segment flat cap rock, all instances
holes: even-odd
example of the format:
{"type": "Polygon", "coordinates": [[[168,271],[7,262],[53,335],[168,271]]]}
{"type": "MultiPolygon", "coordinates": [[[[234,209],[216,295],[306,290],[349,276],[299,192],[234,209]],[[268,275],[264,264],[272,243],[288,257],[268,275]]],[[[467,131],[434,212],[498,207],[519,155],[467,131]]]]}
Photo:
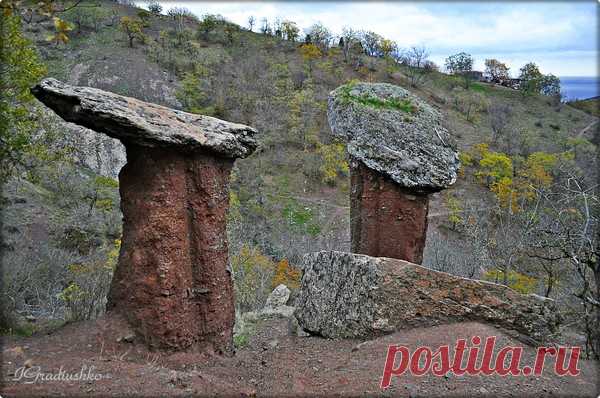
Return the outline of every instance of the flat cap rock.
{"type": "Polygon", "coordinates": [[[347,142],[347,148],[350,155],[361,161],[368,167],[388,176],[401,186],[427,192],[433,192],[446,188],[455,182],[459,165],[458,153],[452,138],[442,123],[442,117],[438,111],[403,88],[385,83],[352,83],[339,87],[330,93],[328,103],[328,120],[334,135],[347,142]]]}
{"type": "Polygon", "coordinates": [[[188,113],[94,88],[72,86],[48,77],[31,89],[32,94],[66,121],[75,123],[120,140],[126,145],[131,144],[152,147],[174,147],[183,152],[208,151],[224,157],[232,158],[247,157],[258,147],[254,137],[257,131],[248,126],[228,122],[212,117],[188,113]]]}

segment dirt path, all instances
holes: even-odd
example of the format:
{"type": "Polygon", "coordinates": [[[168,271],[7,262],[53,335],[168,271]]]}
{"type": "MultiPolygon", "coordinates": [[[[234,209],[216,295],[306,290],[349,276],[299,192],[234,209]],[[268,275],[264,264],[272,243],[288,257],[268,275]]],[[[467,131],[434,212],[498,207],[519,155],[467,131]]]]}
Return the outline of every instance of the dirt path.
{"type": "Polygon", "coordinates": [[[593,121],[584,128],[577,134],[577,138],[581,138],[584,134],[599,122],[599,120],[597,119],[593,121]]]}
{"type": "MultiPolygon", "coordinates": [[[[472,322],[403,331],[358,345],[362,341],[352,340],[335,341],[316,337],[295,337],[288,334],[287,319],[260,321],[246,348],[239,349],[234,357],[224,358],[190,353],[164,354],[150,352],[138,343],[116,342],[123,325],[104,320],[70,325],[53,334],[26,338],[8,338],[4,342],[1,397],[70,396],[266,396],[495,396],[581,396],[596,397],[598,393],[598,371],[594,362],[582,360],[579,364],[580,376],[557,377],[549,365],[541,376],[449,376],[436,377],[429,374],[419,377],[406,374],[393,379],[391,387],[383,391],[379,387],[388,344],[403,344],[413,349],[424,344],[433,348],[446,344],[453,346],[458,338],[498,336],[497,347],[522,344],[494,327],[472,322]],[[102,380],[72,381],[49,381],[26,384],[24,379],[18,380],[19,368],[28,362],[35,370],[37,365],[45,373],[78,372],[84,364],[93,374],[103,376],[102,380]]],[[[522,362],[532,363],[535,353],[534,348],[525,346],[522,362]]]]}

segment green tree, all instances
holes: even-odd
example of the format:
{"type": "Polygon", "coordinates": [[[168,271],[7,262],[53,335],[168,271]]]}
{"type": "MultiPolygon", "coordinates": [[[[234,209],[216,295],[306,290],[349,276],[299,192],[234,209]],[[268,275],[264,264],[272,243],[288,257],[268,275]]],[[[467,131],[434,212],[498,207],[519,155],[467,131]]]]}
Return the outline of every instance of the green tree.
{"type": "Polygon", "coordinates": [[[210,14],[206,14],[203,18],[198,27],[198,29],[202,34],[205,40],[208,38],[209,33],[213,31],[217,26],[218,24],[218,18],[214,15],[210,14]]]}
{"type": "Polygon", "coordinates": [[[123,16],[120,21],[120,28],[125,34],[128,40],[129,46],[133,48],[133,44],[134,40],[138,40],[139,42],[144,43],[145,41],[145,36],[142,31],[143,24],[141,20],[131,18],[127,16],[123,16]]]}
{"type": "Polygon", "coordinates": [[[541,88],[541,81],[543,76],[538,67],[535,63],[528,63],[520,68],[520,73],[519,77],[520,81],[520,90],[525,94],[530,94],[539,93],[541,88]]]}
{"type": "Polygon", "coordinates": [[[152,13],[156,15],[160,15],[163,9],[162,5],[157,1],[150,1],[148,5],[148,10],[152,13]]]}
{"type": "Polygon", "coordinates": [[[473,67],[474,60],[472,56],[464,52],[462,52],[449,56],[445,61],[445,66],[448,71],[453,74],[462,76],[464,80],[465,84],[465,88],[469,88],[470,79],[469,72],[471,72],[473,67]]]}
{"type": "Polygon", "coordinates": [[[540,83],[540,90],[541,94],[548,96],[556,97],[560,97],[561,93],[560,92],[560,79],[552,74],[548,74],[543,76],[540,83]]]}
{"type": "Polygon", "coordinates": [[[286,20],[282,22],[281,27],[283,33],[287,41],[288,40],[294,42],[298,39],[299,33],[300,30],[295,22],[286,20]]]}
{"type": "Polygon", "coordinates": [[[64,14],[65,19],[75,24],[77,34],[81,33],[84,28],[91,29],[96,33],[103,19],[109,17],[109,11],[99,5],[86,4],[85,6],[76,7],[71,9],[64,14]]]}
{"type": "Polygon", "coordinates": [[[177,99],[181,102],[185,110],[192,113],[208,115],[213,115],[215,111],[213,107],[207,106],[208,98],[206,94],[206,83],[204,79],[208,74],[208,69],[201,67],[197,67],[193,72],[189,72],[185,74],[179,90],[177,90],[176,95],[177,99]]]}
{"type": "Polygon", "coordinates": [[[509,72],[509,67],[505,64],[495,59],[485,59],[485,74],[492,82],[497,83],[501,83],[506,81],[510,79],[509,72]]]}
{"type": "Polygon", "coordinates": [[[33,99],[29,89],[46,74],[46,68],[39,60],[32,43],[22,35],[20,18],[12,15],[5,15],[0,18],[0,156],[0,183],[6,180],[16,165],[21,161],[23,153],[30,142],[29,138],[36,127],[37,123],[30,113],[33,99]]]}

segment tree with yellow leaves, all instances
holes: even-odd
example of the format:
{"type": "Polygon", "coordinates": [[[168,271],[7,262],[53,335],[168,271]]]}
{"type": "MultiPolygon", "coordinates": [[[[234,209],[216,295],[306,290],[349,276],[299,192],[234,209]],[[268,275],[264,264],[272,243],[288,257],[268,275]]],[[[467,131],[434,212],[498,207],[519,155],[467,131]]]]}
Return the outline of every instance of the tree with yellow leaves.
{"type": "Polygon", "coordinates": [[[320,169],[322,181],[330,185],[334,185],[339,174],[340,175],[346,175],[349,171],[349,166],[346,157],[346,152],[345,145],[340,143],[333,143],[328,145],[322,144],[318,144],[317,148],[317,152],[322,158],[320,169]]]}
{"type": "Polygon", "coordinates": [[[479,162],[480,170],[476,172],[476,176],[487,183],[488,187],[504,178],[512,179],[513,175],[513,163],[510,157],[503,153],[488,151],[483,153],[483,156],[479,162]]]}
{"type": "Polygon", "coordinates": [[[123,16],[120,21],[120,28],[125,34],[128,40],[129,47],[133,48],[133,44],[134,40],[138,40],[139,42],[144,43],[145,41],[145,36],[142,31],[143,24],[141,20],[135,19],[127,16],[123,16]]]}
{"type": "Polygon", "coordinates": [[[54,24],[55,32],[47,37],[47,40],[54,42],[57,46],[60,42],[65,44],[69,41],[68,32],[72,30],[73,28],[71,24],[55,16],[53,19],[54,24]]]}
{"type": "Polygon", "coordinates": [[[307,62],[309,70],[309,73],[312,73],[313,66],[315,60],[319,58],[323,55],[320,49],[315,44],[311,43],[307,43],[299,46],[299,51],[303,58],[305,62],[307,62]]]}
{"type": "Polygon", "coordinates": [[[294,290],[299,289],[300,283],[301,274],[300,270],[293,266],[289,264],[288,259],[283,259],[277,263],[275,274],[272,281],[272,288],[274,288],[281,284],[286,285],[289,289],[294,290]]]}

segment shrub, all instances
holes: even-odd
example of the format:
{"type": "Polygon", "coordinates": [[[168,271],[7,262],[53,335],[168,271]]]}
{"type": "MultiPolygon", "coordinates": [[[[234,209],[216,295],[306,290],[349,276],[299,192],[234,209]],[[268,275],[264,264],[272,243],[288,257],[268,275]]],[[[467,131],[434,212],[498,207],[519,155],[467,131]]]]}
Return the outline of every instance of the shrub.
{"type": "Polygon", "coordinates": [[[275,273],[275,264],[256,247],[251,247],[244,244],[237,255],[232,256],[231,261],[231,265],[234,283],[236,302],[236,306],[240,312],[245,312],[261,308],[264,304],[269,293],[271,292],[272,280],[275,273]]]}
{"type": "MultiPolygon", "coordinates": [[[[537,279],[515,271],[509,271],[507,279],[508,279],[508,286],[520,293],[525,294],[533,293],[537,286],[537,279]]],[[[504,271],[500,269],[493,269],[485,272],[483,276],[484,280],[485,280],[497,283],[504,279],[504,271]]]]}
{"type": "Polygon", "coordinates": [[[67,320],[74,321],[93,319],[101,315],[104,311],[106,303],[106,299],[118,257],[121,241],[116,240],[103,259],[92,261],[85,263],[75,263],[68,265],[67,270],[69,285],[57,296],[64,302],[67,307],[67,320]]]}
{"type": "Polygon", "coordinates": [[[300,285],[301,271],[295,267],[289,264],[288,259],[283,259],[277,263],[276,270],[275,274],[272,281],[271,287],[274,288],[281,284],[285,285],[291,290],[295,290],[299,289],[300,285]]]}

